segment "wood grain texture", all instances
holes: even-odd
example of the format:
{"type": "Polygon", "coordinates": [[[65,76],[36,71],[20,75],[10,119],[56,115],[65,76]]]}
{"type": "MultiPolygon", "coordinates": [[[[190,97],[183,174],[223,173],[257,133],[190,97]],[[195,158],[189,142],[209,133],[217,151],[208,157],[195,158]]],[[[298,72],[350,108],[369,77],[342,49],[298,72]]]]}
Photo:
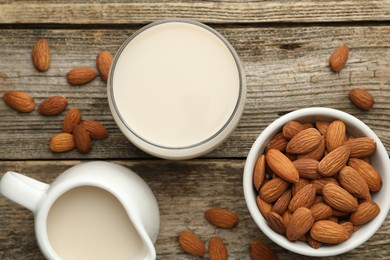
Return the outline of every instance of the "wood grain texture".
{"type": "MultiPolygon", "coordinates": [[[[388,129],[390,122],[390,26],[311,26],[305,27],[281,26],[261,28],[248,27],[238,28],[234,27],[216,26],[217,30],[229,40],[236,49],[244,64],[247,81],[247,101],[243,116],[236,130],[222,146],[206,156],[214,158],[244,158],[258,135],[265,127],[284,113],[301,108],[317,106],[336,108],[354,115],[371,127],[390,152],[390,135],[388,129]],[[375,101],[374,108],[368,112],[359,110],[347,98],[348,90],[353,87],[365,88],[373,94],[375,101]],[[334,48],[342,44],[348,44],[352,50],[346,67],[339,73],[332,72],[328,66],[328,59],[334,48]]],[[[65,76],[68,71],[77,66],[95,66],[96,55],[103,49],[114,53],[134,30],[130,29],[100,29],[78,30],[59,29],[15,30],[0,30],[0,97],[6,91],[16,89],[25,91],[31,94],[38,104],[45,98],[52,95],[65,95],[69,102],[68,108],[75,107],[80,109],[84,119],[93,119],[101,122],[109,129],[109,138],[102,141],[94,141],[91,153],[82,156],[75,151],[62,154],[51,154],[48,148],[48,142],[51,136],[60,131],[65,113],[52,117],[40,116],[36,110],[29,114],[17,113],[0,100],[0,148],[0,158],[4,160],[11,159],[79,159],[98,158],[102,159],[139,158],[151,158],[143,152],[133,146],[121,133],[113,120],[108,106],[105,83],[99,78],[84,86],[71,86],[67,84],[65,76]],[[31,61],[31,48],[39,37],[47,37],[51,50],[51,68],[45,73],[36,72],[31,61]]]]}
{"type": "Polygon", "coordinates": [[[1,0],[0,5],[0,24],[27,24],[31,23],[40,24],[142,24],[157,20],[175,17],[193,19],[208,23],[263,23],[276,22],[280,23],[297,22],[305,23],[310,22],[361,21],[385,21],[390,19],[390,1],[367,1],[363,0],[355,1],[310,1],[306,0],[296,1],[281,0],[277,1],[223,0],[203,1],[199,0],[195,1],[139,1],[94,1],[53,1],[13,1],[1,0]]]}
{"type": "MultiPolygon", "coordinates": [[[[177,234],[184,229],[192,229],[207,245],[209,237],[216,235],[223,239],[228,249],[230,259],[249,259],[248,245],[253,239],[258,239],[264,242],[279,254],[280,259],[311,259],[287,251],[270,241],[258,228],[250,216],[245,203],[242,190],[242,175],[244,164],[244,160],[208,160],[195,160],[184,162],[171,162],[159,160],[135,161],[114,161],[135,171],[148,183],[155,194],[160,207],[161,223],[160,231],[156,246],[158,259],[193,259],[193,257],[186,255],[180,248],[177,241],[177,234]],[[240,218],[238,226],[231,230],[220,229],[213,226],[204,219],[203,212],[210,207],[223,207],[237,212],[240,218]]],[[[36,244],[33,227],[33,215],[27,210],[0,196],[0,259],[31,259],[35,260],[44,259],[36,244]]],[[[26,161],[18,163],[3,161],[0,165],[0,177],[8,170],[20,172],[44,182],[50,183],[63,171],[80,162],[78,161],[26,161]]],[[[388,218],[376,234],[364,244],[348,253],[329,259],[386,259],[388,255],[387,247],[390,242],[390,219],[388,218]]]]}

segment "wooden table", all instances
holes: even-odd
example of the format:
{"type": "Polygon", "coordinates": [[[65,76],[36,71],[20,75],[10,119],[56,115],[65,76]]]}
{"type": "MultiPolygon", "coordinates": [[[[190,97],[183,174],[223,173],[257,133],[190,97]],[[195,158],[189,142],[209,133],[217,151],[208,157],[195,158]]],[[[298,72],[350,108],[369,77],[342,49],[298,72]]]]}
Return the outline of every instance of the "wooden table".
{"type": "MultiPolygon", "coordinates": [[[[231,259],[249,259],[248,246],[251,240],[258,239],[263,241],[279,254],[281,259],[306,259],[274,244],[257,228],[246,207],[242,190],[242,174],[246,156],[253,142],[265,127],[284,113],[300,108],[318,106],[335,108],[354,115],[371,127],[390,152],[390,1],[352,1],[287,0],[269,1],[230,0],[160,1],[150,0],[78,1],[0,0],[0,95],[9,90],[17,89],[30,93],[38,103],[50,95],[66,95],[70,106],[82,110],[83,118],[101,121],[109,130],[109,139],[93,143],[92,151],[84,156],[74,151],[55,155],[48,150],[48,139],[60,131],[64,114],[52,117],[41,116],[36,110],[28,114],[17,113],[0,101],[0,175],[9,170],[16,171],[48,183],[66,169],[83,161],[96,160],[113,161],[135,170],[152,188],[160,205],[161,227],[156,247],[159,259],[193,259],[180,249],[177,242],[177,234],[186,227],[197,233],[206,244],[211,235],[218,235],[225,241],[231,259]],[[223,145],[201,158],[185,161],[167,161],[154,158],[137,149],[121,134],[110,113],[107,100],[105,83],[98,78],[86,86],[69,86],[64,75],[75,66],[95,66],[96,54],[103,50],[115,53],[119,47],[134,31],[155,20],[174,17],[194,19],[212,26],[230,41],[243,61],[247,76],[247,104],[238,128],[223,145]],[[216,229],[203,218],[203,211],[211,207],[224,207],[236,211],[240,217],[239,226],[231,230],[216,229]],[[40,37],[47,38],[51,49],[51,68],[45,73],[36,72],[31,61],[31,48],[40,37]],[[368,112],[361,111],[351,104],[346,94],[352,86],[368,89],[375,96],[375,108],[368,112]],[[347,66],[338,74],[328,68],[328,60],[333,48],[346,43],[351,49],[347,66]]],[[[34,239],[33,215],[27,210],[2,197],[0,201],[0,259],[44,259],[34,239]]],[[[370,240],[353,251],[331,259],[390,259],[390,218],[370,240]]]]}

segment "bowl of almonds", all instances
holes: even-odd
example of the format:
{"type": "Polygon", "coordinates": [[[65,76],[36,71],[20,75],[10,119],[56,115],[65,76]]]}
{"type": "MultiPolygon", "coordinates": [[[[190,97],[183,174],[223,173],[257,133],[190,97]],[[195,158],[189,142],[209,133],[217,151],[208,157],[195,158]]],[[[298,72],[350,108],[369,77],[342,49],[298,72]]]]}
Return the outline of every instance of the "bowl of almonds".
{"type": "Polygon", "coordinates": [[[341,254],[351,250],[366,242],[379,228],[387,216],[390,206],[390,163],[387,151],[375,133],[365,124],[354,116],[338,110],[327,108],[314,107],[297,110],[280,117],[263,130],[251,148],[246,161],[243,180],[244,196],[251,215],[261,231],[277,244],[291,251],[302,255],[323,257],[341,254]]]}

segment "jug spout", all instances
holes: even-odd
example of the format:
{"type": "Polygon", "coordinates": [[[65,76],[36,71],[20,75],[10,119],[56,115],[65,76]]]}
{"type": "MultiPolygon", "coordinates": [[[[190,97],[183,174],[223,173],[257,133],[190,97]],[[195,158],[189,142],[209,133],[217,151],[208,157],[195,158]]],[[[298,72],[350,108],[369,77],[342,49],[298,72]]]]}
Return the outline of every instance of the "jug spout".
{"type": "Polygon", "coordinates": [[[0,193],[9,199],[17,203],[35,213],[38,205],[42,197],[45,193],[49,186],[48,184],[40,182],[36,180],[21,174],[11,171],[4,174],[0,182],[0,193]]]}

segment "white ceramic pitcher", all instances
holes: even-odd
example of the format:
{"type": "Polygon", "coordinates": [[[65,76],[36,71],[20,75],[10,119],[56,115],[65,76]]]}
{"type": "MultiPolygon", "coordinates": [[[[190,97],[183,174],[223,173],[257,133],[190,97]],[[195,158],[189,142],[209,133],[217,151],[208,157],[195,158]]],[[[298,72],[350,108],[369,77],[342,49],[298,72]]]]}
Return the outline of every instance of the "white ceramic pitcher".
{"type": "Polygon", "coordinates": [[[142,248],[134,259],[143,259],[147,260],[156,258],[156,252],[154,246],[159,230],[159,211],[156,199],[147,184],[136,174],[130,170],[122,166],[115,164],[106,162],[94,161],[80,164],[69,169],[63,173],[50,185],[14,172],[9,172],[5,173],[0,182],[0,193],[11,200],[25,207],[34,213],[35,221],[35,232],[38,243],[44,255],[49,259],[61,259],[52,246],[49,239],[47,231],[47,220],[49,211],[54,202],[62,195],[73,188],[85,186],[91,186],[102,189],[109,192],[121,203],[134,227],[142,241],[142,248]]]}

